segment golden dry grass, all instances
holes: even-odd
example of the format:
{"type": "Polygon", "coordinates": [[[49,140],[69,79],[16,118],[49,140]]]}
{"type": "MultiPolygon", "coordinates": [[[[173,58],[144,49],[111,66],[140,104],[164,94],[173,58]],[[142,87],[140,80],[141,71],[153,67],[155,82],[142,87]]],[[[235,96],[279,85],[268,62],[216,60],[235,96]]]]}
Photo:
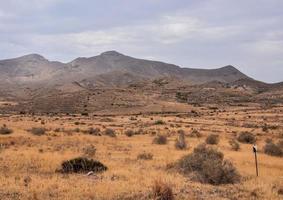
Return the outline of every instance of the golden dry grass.
{"type": "Polygon", "coordinates": [[[82,199],[86,200],[101,199],[149,199],[152,188],[156,181],[161,181],[171,186],[176,199],[283,199],[277,192],[279,188],[283,188],[283,158],[269,156],[262,153],[264,141],[268,136],[277,142],[283,134],[283,107],[278,107],[267,110],[262,110],[256,107],[238,107],[236,108],[225,108],[215,112],[206,108],[199,108],[195,109],[202,115],[200,117],[168,115],[143,115],[132,118],[128,116],[98,117],[64,116],[49,117],[45,116],[1,116],[0,125],[5,124],[15,132],[9,135],[0,135],[0,200],[21,199],[37,200],[46,199],[82,199]],[[195,146],[205,141],[206,136],[212,133],[220,135],[220,142],[217,146],[224,154],[226,158],[232,161],[243,177],[241,183],[233,185],[214,186],[191,181],[187,178],[173,170],[168,170],[166,166],[176,161],[182,156],[191,152],[195,146]],[[54,172],[59,168],[62,161],[83,155],[83,148],[89,145],[93,145],[98,149],[94,158],[108,166],[109,170],[101,174],[90,176],[83,174],[62,174],[54,172]],[[241,144],[241,151],[232,151],[229,144],[229,140],[242,131],[249,131],[258,137],[259,155],[259,177],[255,177],[254,157],[250,144],[241,144]],[[203,136],[199,138],[186,137],[189,148],[185,150],[176,150],[174,146],[178,130],[183,129],[187,136],[193,128],[199,130],[203,136]],[[112,128],[118,133],[116,138],[88,135],[81,132],[77,133],[74,129],[86,130],[90,127],[103,129],[112,128]],[[155,134],[160,133],[168,135],[168,144],[164,145],[151,144],[155,134]],[[26,130],[33,127],[44,127],[48,129],[46,135],[36,137],[26,130]],[[125,136],[124,132],[129,129],[137,130],[141,128],[145,135],[136,135],[132,137],[125,136]],[[137,156],[144,152],[153,153],[153,160],[138,160],[137,156]],[[261,130],[264,123],[278,127],[266,133],[261,130]],[[166,123],[162,125],[155,125],[156,120],[162,120],[166,123]],[[65,128],[57,132],[53,131],[57,128],[65,128]],[[80,122],[80,125],[75,125],[75,122],[80,122]]]}

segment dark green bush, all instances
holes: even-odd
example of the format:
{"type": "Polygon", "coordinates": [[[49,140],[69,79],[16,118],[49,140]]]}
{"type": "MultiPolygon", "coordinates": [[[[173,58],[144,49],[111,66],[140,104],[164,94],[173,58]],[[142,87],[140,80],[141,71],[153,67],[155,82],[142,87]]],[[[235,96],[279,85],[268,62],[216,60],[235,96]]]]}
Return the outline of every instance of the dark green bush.
{"type": "Polygon", "coordinates": [[[59,171],[62,173],[87,173],[93,171],[91,172],[97,173],[102,172],[107,170],[107,167],[103,164],[100,162],[95,160],[82,157],[78,157],[70,160],[65,161],[61,164],[61,168],[59,171]]]}

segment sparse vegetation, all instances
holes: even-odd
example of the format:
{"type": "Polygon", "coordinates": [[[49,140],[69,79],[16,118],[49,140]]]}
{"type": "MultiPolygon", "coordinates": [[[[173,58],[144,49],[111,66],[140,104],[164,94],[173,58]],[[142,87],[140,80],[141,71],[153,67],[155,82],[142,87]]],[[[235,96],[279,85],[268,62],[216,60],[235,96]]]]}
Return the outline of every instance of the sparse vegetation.
{"type": "Polygon", "coordinates": [[[103,164],[100,162],[95,160],[82,157],[78,157],[70,160],[64,161],[61,165],[61,169],[59,170],[58,171],[62,173],[85,173],[92,172],[97,173],[102,172],[107,170],[107,167],[103,164]]]}
{"type": "Polygon", "coordinates": [[[166,123],[162,120],[156,120],[154,124],[157,125],[165,125],[166,123]]]}
{"type": "Polygon", "coordinates": [[[0,199],[55,199],[71,199],[75,200],[86,199],[132,200],[137,199],[165,199],[173,197],[177,199],[267,199],[274,200],[280,198],[279,190],[282,186],[280,179],[283,167],[282,156],[278,156],[278,147],[282,149],[282,132],[279,120],[282,115],[282,107],[275,107],[271,110],[252,110],[242,111],[244,105],[231,109],[226,107],[226,113],[222,112],[224,106],[219,106],[219,110],[209,110],[204,103],[202,107],[193,107],[199,115],[197,118],[191,115],[190,108],[187,113],[159,113],[130,115],[104,116],[97,116],[91,112],[88,118],[69,112],[69,115],[33,115],[28,113],[24,116],[16,115],[0,115],[0,125],[7,124],[10,129],[14,130],[15,134],[0,136],[0,177],[5,177],[0,180],[0,199]],[[252,145],[243,145],[237,140],[242,130],[248,130],[257,137],[259,150],[259,171],[260,179],[256,179],[252,145]],[[199,143],[206,143],[206,137],[211,133],[219,135],[220,141],[218,147],[205,144],[205,150],[197,150],[199,143]],[[112,169],[102,174],[97,174],[93,171],[88,163],[92,159],[112,169]],[[32,127],[38,127],[47,128],[44,136],[34,136],[25,132],[32,127]],[[160,135],[167,137],[167,145],[153,145],[152,140],[160,135]],[[106,128],[112,129],[116,134],[116,139],[108,138],[105,133],[106,128]],[[160,180],[169,188],[161,189],[153,185],[155,180],[160,180]],[[274,144],[276,149],[269,150],[265,155],[265,142],[274,144]],[[261,129],[264,123],[268,123],[269,133],[264,133],[261,129]],[[236,169],[243,173],[243,184],[229,185],[241,181],[240,176],[236,169]],[[160,118],[167,124],[157,126],[153,123],[160,118]],[[252,128],[241,127],[243,123],[256,125],[252,128]],[[236,165],[224,160],[230,157],[236,165]],[[68,161],[65,168],[65,173],[61,165],[68,161]],[[81,157],[71,165],[71,160],[81,157]],[[201,137],[191,133],[203,133],[201,137]],[[241,152],[232,152],[237,150],[240,144],[241,152]],[[260,187],[254,185],[255,181],[260,183],[260,187]],[[132,115],[138,120],[129,120],[132,115]],[[280,128],[274,129],[269,128],[276,125],[280,128]],[[184,138],[186,143],[186,149],[182,143],[184,138]],[[127,139],[126,134],[135,136],[127,139]],[[41,121],[46,122],[45,126],[40,125],[41,121]],[[167,195],[171,188],[173,195],[167,195]],[[231,120],[236,123],[227,125],[231,120]],[[209,153],[212,148],[216,153],[209,153]],[[98,137],[94,135],[105,135],[104,137],[98,137]],[[220,185],[215,187],[206,184],[220,185]],[[233,116],[235,112],[239,112],[237,116],[233,116]],[[80,122],[76,127],[75,122],[80,122]]]}
{"type": "Polygon", "coordinates": [[[144,153],[146,152],[139,154],[137,157],[137,159],[142,160],[152,160],[153,158],[153,154],[151,153],[144,153]]]}
{"type": "Polygon", "coordinates": [[[196,129],[193,129],[189,135],[189,137],[200,138],[202,136],[200,132],[196,129]]]}
{"type": "Polygon", "coordinates": [[[229,143],[231,147],[231,149],[235,151],[239,151],[240,149],[240,144],[234,139],[233,139],[229,141],[229,143]]]}
{"type": "Polygon", "coordinates": [[[96,154],[96,147],[93,145],[89,145],[85,147],[84,146],[83,151],[84,155],[90,157],[94,157],[96,154]]]}
{"type": "Polygon", "coordinates": [[[9,128],[4,124],[0,129],[0,135],[7,135],[13,133],[13,130],[9,128]]]}
{"type": "Polygon", "coordinates": [[[282,148],[278,145],[273,143],[274,142],[269,142],[265,144],[264,149],[264,153],[268,154],[268,155],[281,157],[283,156],[283,152],[282,148]]]}
{"type": "Polygon", "coordinates": [[[105,135],[106,135],[110,137],[116,137],[116,135],[115,130],[108,128],[104,131],[105,135]]]}
{"type": "Polygon", "coordinates": [[[182,173],[186,175],[191,175],[198,181],[215,185],[234,183],[240,182],[240,176],[236,169],[230,161],[224,160],[224,155],[220,152],[215,149],[216,148],[206,146],[205,144],[201,144],[194,149],[193,153],[190,154],[180,159],[177,164],[177,168],[182,173]]]}
{"type": "Polygon", "coordinates": [[[175,143],[175,148],[181,150],[183,150],[187,148],[187,144],[185,138],[185,134],[183,130],[180,130],[178,131],[179,135],[175,143]]]}
{"type": "Polygon", "coordinates": [[[101,136],[101,132],[99,128],[94,128],[92,127],[88,129],[89,130],[84,131],[84,133],[97,136],[101,136]]]}
{"type": "Polygon", "coordinates": [[[135,132],[132,130],[126,130],[125,133],[126,136],[131,137],[135,135],[135,132]]]}
{"type": "Polygon", "coordinates": [[[167,144],[167,137],[164,135],[157,135],[153,140],[153,144],[156,144],[163,145],[167,144]]]}
{"type": "Polygon", "coordinates": [[[242,143],[253,144],[256,142],[256,138],[252,133],[248,132],[243,132],[238,136],[237,140],[238,138],[238,141],[242,143]]]}
{"type": "Polygon", "coordinates": [[[209,144],[214,145],[218,144],[220,140],[219,135],[211,134],[206,138],[206,143],[209,144]]]}
{"type": "Polygon", "coordinates": [[[41,127],[34,127],[28,131],[30,132],[34,135],[40,136],[45,134],[46,133],[46,129],[41,127]]]}
{"type": "Polygon", "coordinates": [[[155,181],[154,185],[152,189],[152,193],[153,199],[158,200],[174,200],[174,197],[172,189],[169,185],[161,181],[155,181]]]}

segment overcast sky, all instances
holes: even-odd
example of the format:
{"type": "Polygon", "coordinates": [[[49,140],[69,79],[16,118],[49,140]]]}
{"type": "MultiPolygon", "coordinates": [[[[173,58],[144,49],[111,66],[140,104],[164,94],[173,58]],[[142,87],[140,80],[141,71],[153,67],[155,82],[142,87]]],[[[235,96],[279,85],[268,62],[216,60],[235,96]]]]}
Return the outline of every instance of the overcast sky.
{"type": "Polygon", "coordinates": [[[232,65],[252,77],[263,81],[272,82],[283,81],[283,0],[277,0],[102,0],[0,0],[0,59],[10,58],[32,53],[39,53],[51,60],[56,60],[68,62],[77,57],[88,57],[96,55],[108,50],[115,50],[134,57],[158,60],[176,64],[182,67],[205,68],[215,68],[227,65],[232,65]]]}

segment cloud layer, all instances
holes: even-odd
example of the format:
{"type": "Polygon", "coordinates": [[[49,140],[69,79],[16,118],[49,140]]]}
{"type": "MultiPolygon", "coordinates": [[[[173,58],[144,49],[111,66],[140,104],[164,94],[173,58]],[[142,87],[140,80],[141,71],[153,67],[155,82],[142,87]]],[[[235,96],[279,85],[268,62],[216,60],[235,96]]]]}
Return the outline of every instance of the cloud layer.
{"type": "Polygon", "coordinates": [[[283,1],[279,0],[201,0],[145,0],[141,1],[125,0],[83,0],[79,1],[73,0],[0,0],[0,58],[2,59],[30,53],[40,53],[52,60],[70,61],[78,56],[93,56],[105,51],[114,49],[123,53],[138,57],[165,61],[185,67],[214,68],[230,64],[236,66],[242,71],[257,79],[269,82],[283,81],[283,1]]]}

